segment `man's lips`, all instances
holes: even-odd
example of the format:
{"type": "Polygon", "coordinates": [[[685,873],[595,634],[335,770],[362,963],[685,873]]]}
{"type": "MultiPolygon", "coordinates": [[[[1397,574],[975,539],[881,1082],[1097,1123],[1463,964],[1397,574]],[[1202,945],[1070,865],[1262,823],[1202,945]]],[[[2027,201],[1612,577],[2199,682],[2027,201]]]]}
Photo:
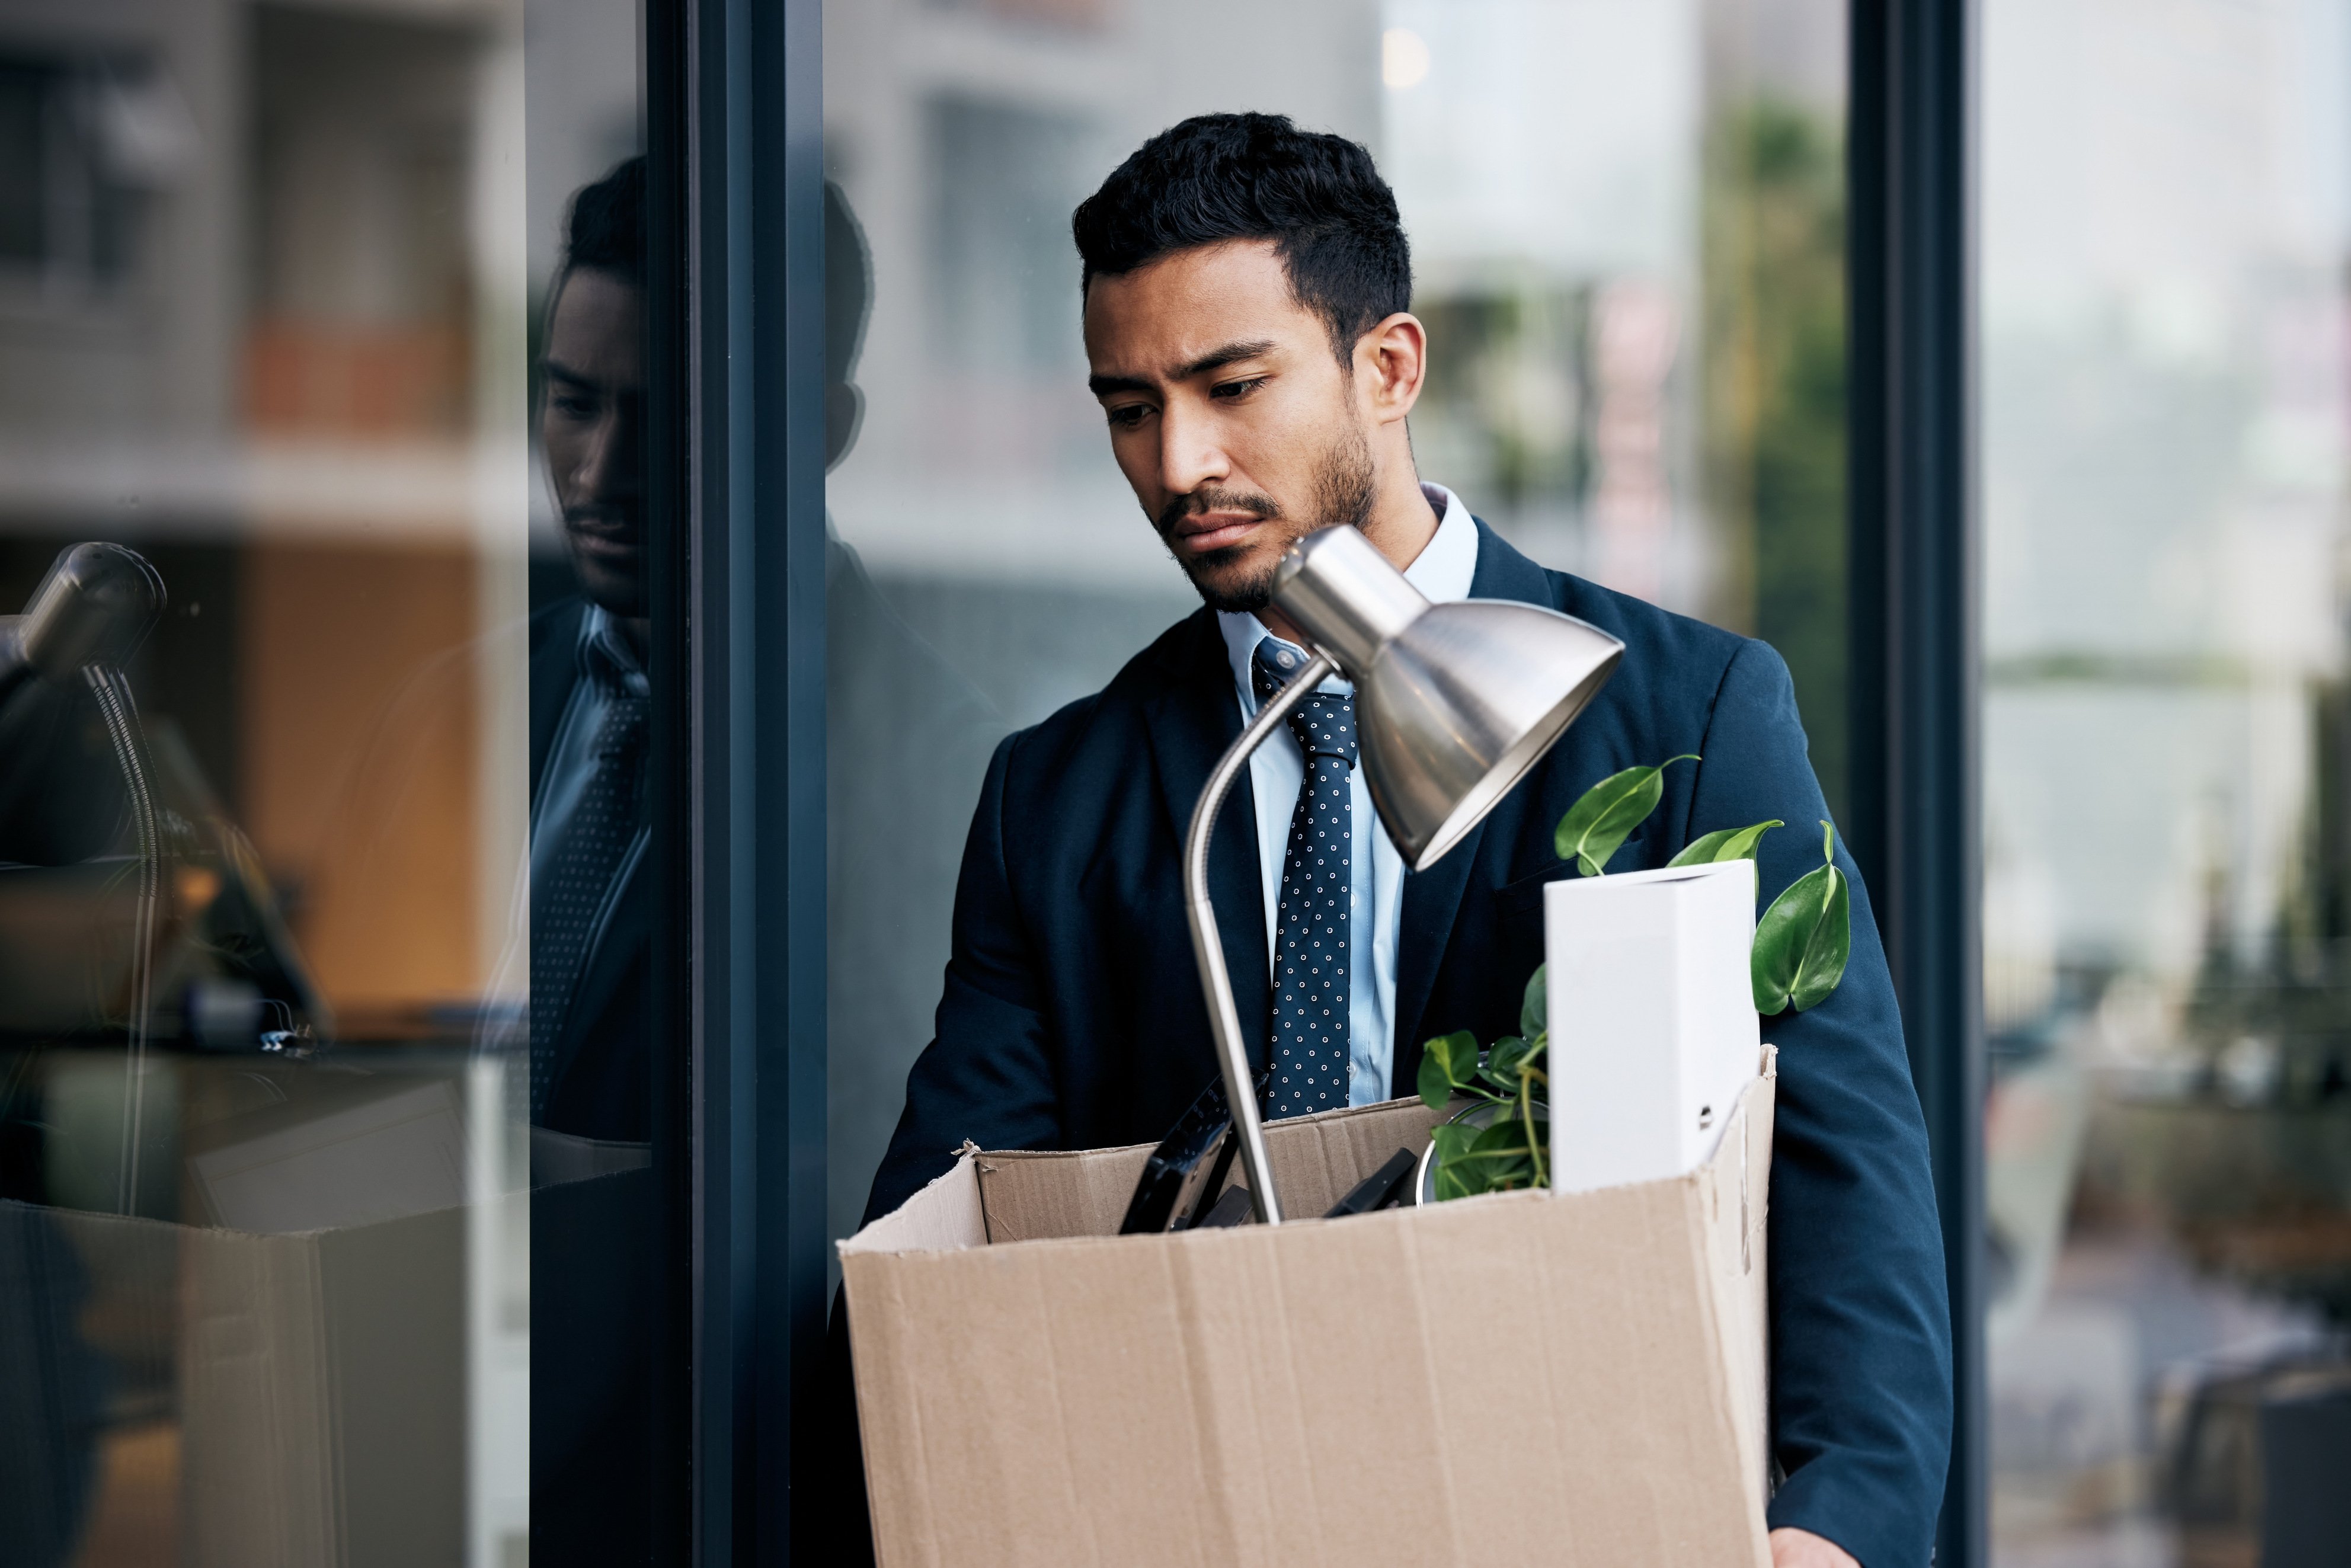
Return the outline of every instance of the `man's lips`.
{"type": "Polygon", "coordinates": [[[643,540],[632,529],[572,523],[566,526],[569,537],[575,549],[599,555],[610,556],[640,553],[643,540]]]}
{"type": "Polygon", "coordinates": [[[1176,523],[1174,543],[1177,549],[1196,555],[1207,553],[1238,545],[1267,520],[1252,512],[1218,511],[1189,516],[1176,523]]]}

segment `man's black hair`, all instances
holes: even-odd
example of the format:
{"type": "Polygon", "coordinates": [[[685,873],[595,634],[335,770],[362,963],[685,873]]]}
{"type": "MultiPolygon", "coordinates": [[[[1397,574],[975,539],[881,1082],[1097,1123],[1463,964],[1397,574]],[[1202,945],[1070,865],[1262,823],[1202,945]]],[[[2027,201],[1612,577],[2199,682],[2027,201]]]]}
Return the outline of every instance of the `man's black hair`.
{"type": "Polygon", "coordinates": [[[580,189],[573,198],[568,221],[563,265],[564,271],[585,268],[606,272],[642,287],[644,277],[645,207],[645,158],[640,154],[622,161],[600,180],[580,189]]]}
{"type": "Polygon", "coordinates": [[[1302,306],[1323,316],[1342,364],[1350,361],[1355,340],[1384,318],[1410,308],[1410,252],[1394,195],[1364,147],[1334,134],[1300,131],[1285,115],[1244,112],[1206,114],[1186,120],[1144,142],[1073,211],[1072,233],[1083,264],[1081,293],[1097,276],[1126,274],[1173,252],[1236,240],[1271,240],[1285,267],[1293,295],[1302,306]]]}

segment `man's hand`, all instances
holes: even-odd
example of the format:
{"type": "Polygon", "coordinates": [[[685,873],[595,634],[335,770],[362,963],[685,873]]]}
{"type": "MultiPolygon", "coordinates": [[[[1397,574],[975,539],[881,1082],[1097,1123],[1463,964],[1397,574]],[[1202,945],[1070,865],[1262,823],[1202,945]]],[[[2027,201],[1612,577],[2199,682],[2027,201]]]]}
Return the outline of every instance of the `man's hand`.
{"type": "Polygon", "coordinates": [[[1790,1526],[1771,1531],[1769,1537],[1773,1568],[1861,1568],[1856,1559],[1831,1542],[1809,1531],[1790,1526]]]}

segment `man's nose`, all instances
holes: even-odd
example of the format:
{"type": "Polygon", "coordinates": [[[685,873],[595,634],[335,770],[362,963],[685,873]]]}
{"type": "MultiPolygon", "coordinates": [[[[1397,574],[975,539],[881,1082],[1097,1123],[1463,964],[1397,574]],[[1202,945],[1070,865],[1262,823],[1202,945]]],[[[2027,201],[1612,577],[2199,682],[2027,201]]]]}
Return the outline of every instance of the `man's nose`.
{"type": "Polygon", "coordinates": [[[598,420],[586,444],[575,474],[575,482],[584,500],[601,501],[616,498],[634,491],[639,469],[636,433],[624,414],[610,413],[598,420]]]}
{"type": "Polygon", "coordinates": [[[1160,417],[1161,482],[1169,495],[1186,495],[1205,485],[1228,477],[1231,465],[1216,435],[1214,421],[1185,406],[1182,400],[1172,400],[1160,417]]]}

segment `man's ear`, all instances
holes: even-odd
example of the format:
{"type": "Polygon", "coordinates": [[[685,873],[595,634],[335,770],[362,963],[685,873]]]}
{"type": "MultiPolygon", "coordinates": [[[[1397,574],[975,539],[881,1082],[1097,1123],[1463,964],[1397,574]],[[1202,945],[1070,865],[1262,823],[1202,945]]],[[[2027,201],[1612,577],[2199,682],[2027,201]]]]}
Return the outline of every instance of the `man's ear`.
{"type": "Polygon", "coordinates": [[[1426,333],[1424,325],[1412,314],[1400,311],[1383,319],[1358,340],[1354,355],[1357,386],[1369,403],[1368,412],[1374,424],[1402,421],[1412,411],[1424,385],[1426,363],[1426,333]]]}

